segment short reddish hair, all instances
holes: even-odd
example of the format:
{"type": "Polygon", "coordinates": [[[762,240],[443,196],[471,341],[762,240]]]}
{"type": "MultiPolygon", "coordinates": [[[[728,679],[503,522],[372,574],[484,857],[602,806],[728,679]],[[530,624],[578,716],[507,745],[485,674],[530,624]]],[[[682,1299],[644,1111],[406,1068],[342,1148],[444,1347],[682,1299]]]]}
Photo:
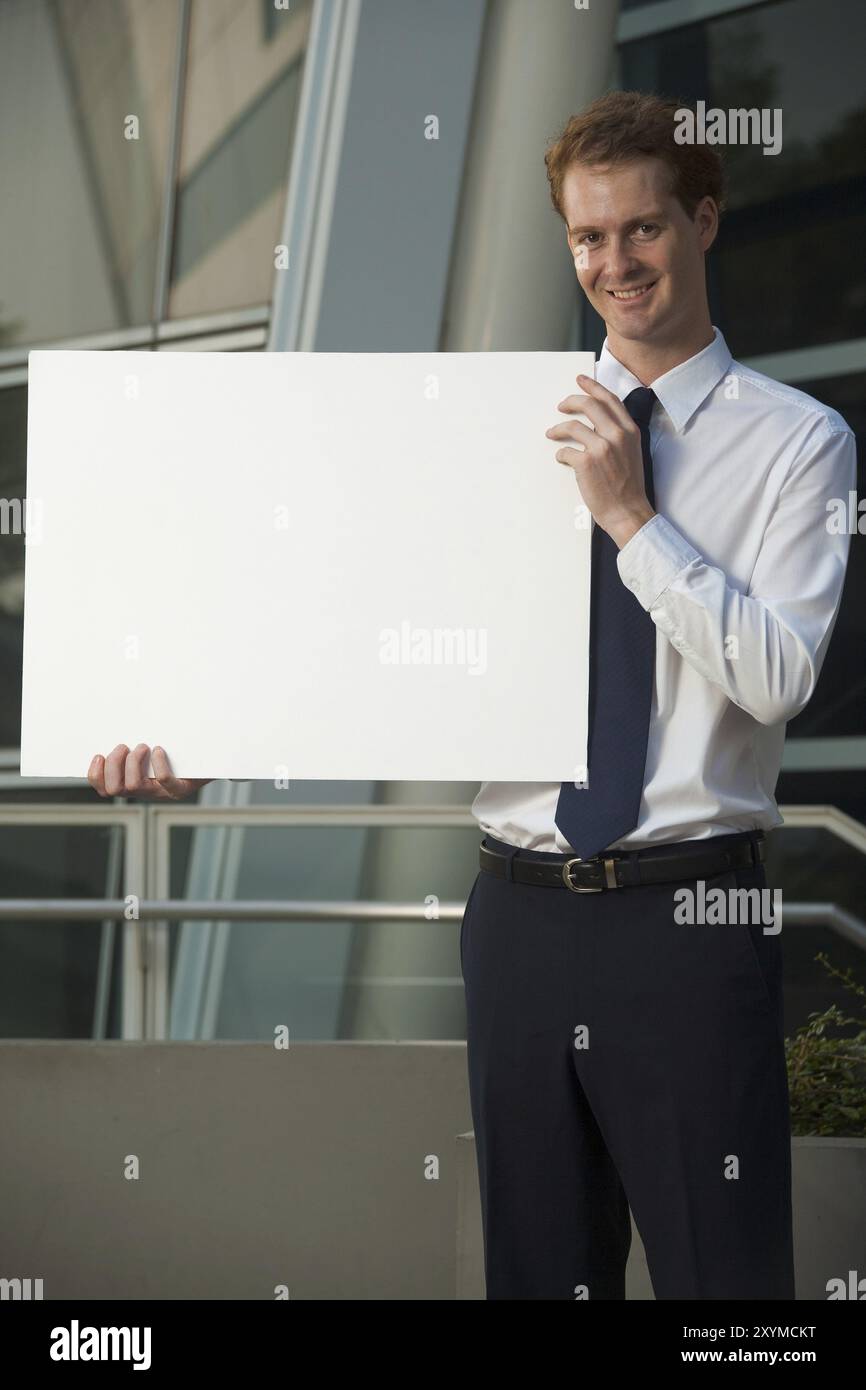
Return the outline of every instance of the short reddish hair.
{"type": "Polygon", "coordinates": [[[678,144],[674,138],[676,112],[686,109],[695,110],[689,103],[642,92],[617,90],[606,93],[570,119],[560,135],[547,149],[545,159],[552,203],[558,214],[565,220],[562,204],[562,188],[567,169],[575,163],[600,166],[622,164],[643,156],[653,156],[665,161],[672,174],[671,192],[692,220],[699,202],[706,196],[713,197],[721,214],[726,205],[727,183],[724,163],[717,147],[704,144],[678,144]]]}

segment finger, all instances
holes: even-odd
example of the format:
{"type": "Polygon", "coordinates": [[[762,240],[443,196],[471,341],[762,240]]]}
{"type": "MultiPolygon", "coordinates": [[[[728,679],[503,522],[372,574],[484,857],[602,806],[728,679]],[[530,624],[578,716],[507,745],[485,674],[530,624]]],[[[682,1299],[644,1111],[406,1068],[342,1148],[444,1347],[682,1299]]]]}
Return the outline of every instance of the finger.
{"type": "Polygon", "coordinates": [[[174,799],[184,796],[182,780],[175,777],[173,773],[165,750],[160,746],[154,746],[152,757],[155,782],[164,792],[174,799]]]}
{"type": "Polygon", "coordinates": [[[598,441],[598,432],[577,419],[557,423],[546,431],[547,436],[554,440],[566,440],[573,444],[577,441],[585,449],[592,448],[598,441]]]}
{"type": "Polygon", "coordinates": [[[564,447],[556,452],[555,459],[560,463],[566,466],[572,467],[576,472],[583,472],[586,461],[586,451],[573,447],[564,447]]]}
{"type": "Polygon", "coordinates": [[[618,396],[608,388],[604,386],[593,377],[578,373],[576,380],[580,389],[595,399],[606,401],[616,406],[622,404],[618,396]]]}
{"type": "Polygon", "coordinates": [[[124,770],[127,756],[129,752],[128,746],[121,744],[116,746],[108,756],[105,762],[105,773],[104,782],[106,794],[110,796],[123,795],[124,787],[124,770]]]}
{"type": "Polygon", "coordinates": [[[137,795],[147,790],[146,784],[150,779],[145,778],[143,769],[145,760],[149,753],[149,745],[140,742],[127,756],[125,767],[125,784],[126,792],[131,795],[137,795]]]}
{"type": "MultiPolygon", "coordinates": [[[[592,378],[584,375],[578,375],[577,380],[582,390],[586,392],[590,402],[607,407],[613,417],[621,423],[637,427],[632,417],[626,408],[623,401],[613,392],[592,378]]],[[[589,409],[584,412],[590,414],[589,409]]]]}
{"type": "MultiPolygon", "coordinates": [[[[202,787],[214,780],[210,778],[198,778],[194,779],[178,779],[183,789],[183,796],[186,798],[192,795],[202,787]]],[[[241,781],[247,779],[229,779],[241,781]]]]}
{"type": "Polygon", "coordinates": [[[623,403],[615,393],[591,377],[581,374],[576,379],[579,388],[590,400],[594,400],[611,408],[615,413],[624,412],[628,415],[623,403]]]}
{"type": "Polygon", "coordinates": [[[611,431],[631,427],[631,418],[623,408],[621,414],[614,411],[607,403],[587,396],[571,395],[559,403],[557,408],[566,414],[580,413],[587,417],[599,433],[605,437],[610,437],[611,431]]]}
{"type": "Polygon", "coordinates": [[[101,796],[106,796],[104,777],[105,760],[101,754],[95,754],[92,760],[87,775],[87,779],[92,788],[101,796]]]}

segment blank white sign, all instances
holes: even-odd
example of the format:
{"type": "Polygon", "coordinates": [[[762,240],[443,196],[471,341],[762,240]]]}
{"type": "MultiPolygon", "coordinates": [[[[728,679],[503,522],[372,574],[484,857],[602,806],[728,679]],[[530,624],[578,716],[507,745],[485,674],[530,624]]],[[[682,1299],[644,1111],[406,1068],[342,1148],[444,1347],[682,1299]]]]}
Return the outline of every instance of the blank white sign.
{"type": "Polygon", "coordinates": [[[26,570],[21,772],[29,776],[85,776],[93,754],[140,742],[162,744],[180,777],[552,781],[580,778],[586,761],[590,526],[573,470],[555,460],[558,443],[544,437],[579,372],[594,376],[593,355],[567,352],[429,353],[215,353],[44,350],[29,353],[26,570]]]}

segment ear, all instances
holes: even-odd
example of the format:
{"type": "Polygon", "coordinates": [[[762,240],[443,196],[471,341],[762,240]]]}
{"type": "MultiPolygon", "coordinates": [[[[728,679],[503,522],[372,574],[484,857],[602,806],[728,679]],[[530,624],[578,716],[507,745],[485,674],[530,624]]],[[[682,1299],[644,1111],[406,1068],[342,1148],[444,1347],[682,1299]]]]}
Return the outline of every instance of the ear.
{"type": "Polygon", "coordinates": [[[696,211],[696,219],[703,245],[702,249],[705,253],[709,251],[717,236],[719,224],[719,212],[715,202],[708,194],[701,202],[696,211]]]}

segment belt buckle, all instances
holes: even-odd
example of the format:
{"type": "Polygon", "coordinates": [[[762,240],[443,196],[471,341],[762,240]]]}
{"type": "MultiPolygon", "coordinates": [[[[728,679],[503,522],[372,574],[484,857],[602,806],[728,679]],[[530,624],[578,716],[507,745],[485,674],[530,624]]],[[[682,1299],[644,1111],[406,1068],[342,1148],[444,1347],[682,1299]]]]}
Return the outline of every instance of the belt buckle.
{"type": "Polygon", "coordinates": [[[562,867],[562,877],[564,885],[571,891],[577,893],[597,893],[605,891],[603,886],[596,887],[579,885],[574,884],[571,880],[571,866],[580,863],[588,862],[579,857],[575,857],[567,860],[562,867]]]}

